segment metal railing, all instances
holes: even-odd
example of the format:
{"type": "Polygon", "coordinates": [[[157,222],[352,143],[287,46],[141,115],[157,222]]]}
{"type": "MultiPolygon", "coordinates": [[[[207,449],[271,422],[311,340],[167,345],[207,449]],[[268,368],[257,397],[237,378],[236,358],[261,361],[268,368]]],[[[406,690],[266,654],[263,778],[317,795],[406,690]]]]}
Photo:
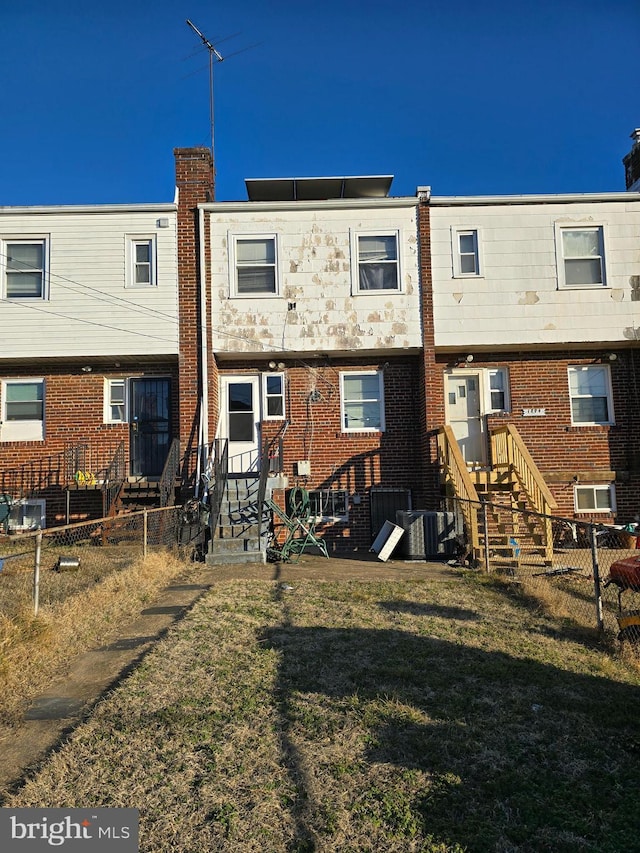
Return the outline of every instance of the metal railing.
{"type": "Polygon", "coordinates": [[[108,516],[115,513],[117,510],[118,499],[122,490],[126,476],[125,469],[125,460],[124,441],[121,441],[111,459],[105,473],[104,480],[102,484],[103,504],[103,516],[108,516]]]}
{"type": "Polygon", "coordinates": [[[175,504],[175,491],[176,481],[180,465],[180,439],[174,438],[171,444],[159,482],[160,506],[164,507],[175,504]]]}
{"type": "Polygon", "coordinates": [[[220,515],[222,503],[226,489],[226,485],[228,477],[228,439],[218,439],[214,440],[212,447],[212,457],[208,466],[211,472],[211,479],[209,485],[209,526],[211,537],[214,538],[220,515]]]}
{"type": "Polygon", "coordinates": [[[265,504],[267,483],[269,474],[282,472],[284,467],[283,446],[284,437],[288,429],[290,421],[286,419],[274,437],[269,440],[265,438],[260,464],[260,471],[257,508],[258,514],[259,534],[260,542],[266,532],[265,527],[269,520],[265,518],[265,504]]]}

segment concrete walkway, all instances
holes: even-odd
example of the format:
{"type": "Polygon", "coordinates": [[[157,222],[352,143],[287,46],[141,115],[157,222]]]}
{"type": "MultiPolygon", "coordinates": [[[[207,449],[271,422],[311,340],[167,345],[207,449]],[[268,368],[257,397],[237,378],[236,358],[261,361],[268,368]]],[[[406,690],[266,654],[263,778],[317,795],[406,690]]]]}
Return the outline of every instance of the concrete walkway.
{"type": "Polygon", "coordinates": [[[23,722],[1,746],[0,769],[0,804],[7,791],[17,786],[30,769],[35,768],[91,710],[102,695],[114,686],[141,661],[157,640],[165,634],[172,624],[185,616],[199,598],[217,582],[235,579],[259,580],[294,584],[301,580],[336,581],[346,580],[401,581],[424,579],[450,581],[460,576],[456,570],[443,563],[394,561],[382,562],[370,554],[354,558],[325,558],[305,555],[296,563],[281,563],[262,565],[205,566],[201,564],[190,565],[182,578],[161,591],[153,606],[142,611],[134,621],[121,627],[118,639],[108,645],[79,655],[73,662],[65,677],[53,683],[49,690],[36,698],[27,711],[23,722]]]}

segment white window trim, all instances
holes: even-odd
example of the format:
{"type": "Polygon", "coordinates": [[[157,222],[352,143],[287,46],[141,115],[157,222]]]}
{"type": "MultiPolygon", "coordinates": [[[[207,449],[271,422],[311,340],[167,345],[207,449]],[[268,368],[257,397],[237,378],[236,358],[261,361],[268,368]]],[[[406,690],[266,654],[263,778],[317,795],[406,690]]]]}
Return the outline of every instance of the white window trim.
{"type": "Polygon", "coordinates": [[[262,374],[262,404],[263,420],[282,420],[286,419],[286,405],[285,382],[285,373],[281,372],[269,372],[262,374]],[[267,378],[275,376],[280,377],[282,385],[282,391],[281,395],[267,394],[267,378]],[[278,396],[282,396],[282,414],[276,415],[269,415],[268,410],[268,398],[278,396]]]}
{"type": "Polygon", "coordinates": [[[155,234],[126,234],[126,288],[142,290],[157,286],[158,282],[157,275],[157,239],[155,234]],[[136,246],[141,243],[150,244],[150,282],[136,282],[135,278],[136,262],[135,252],[136,246]]]}
{"type": "Polygon", "coordinates": [[[50,300],[50,260],[49,256],[50,234],[37,234],[29,235],[21,234],[19,235],[3,235],[0,245],[0,268],[2,272],[2,297],[13,302],[32,302],[37,300],[44,301],[50,300]],[[36,297],[16,297],[8,296],[7,289],[8,253],[8,245],[17,243],[32,244],[42,244],[43,250],[42,291],[41,295],[36,297]]]}
{"type": "Polygon", "coordinates": [[[484,277],[484,262],[482,250],[483,243],[481,233],[481,229],[476,226],[457,226],[451,226],[452,271],[453,278],[469,278],[478,279],[484,277]],[[475,234],[475,251],[477,272],[467,273],[461,271],[461,257],[459,239],[460,235],[468,234],[469,233],[475,234]]]}
{"type": "MultiPolygon", "coordinates": [[[[11,505],[8,517],[6,522],[9,532],[24,532],[35,529],[42,529],[46,527],[46,499],[38,498],[24,498],[11,505]],[[18,509],[30,506],[39,509],[40,522],[36,528],[22,523],[17,525],[12,522],[12,517],[18,509]]],[[[20,518],[23,520],[22,513],[20,518]]]]}
{"type": "Polygon", "coordinates": [[[510,383],[510,379],[508,367],[499,367],[497,368],[487,368],[483,369],[484,375],[484,393],[486,402],[485,413],[488,414],[506,412],[511,412],[510,383]],[[504,399],[504,408],[493,408],[491,394],[492,392],[490,379],[492,374],[496,374],[501,373],[505,376],[504,399]]]}
{"type": "Polygon", "coordinates": [[[604,223],[594,222],[575,222],[571,223],[563,222],[555,222],[555,240],[558,289],[575,291],[581,289],[596,290],[609,287],[607,271],[607,231],[604,223]],[[588,231],[590,230],[599,230],[601,238],[601,256],[602,282],[595,283],[567,284],[565,274],[565,262],[562,232],[567,231],[588,231]]]}
{"type": "Polygon", "coordinates": [[[613,425],[615,422],[615,416],[613,406],[613,398],[611,378],[611,372],[608,365],[569,365],[567,371],[567,376],[569,399],[571,418],[571,424],[577,427],[604,426],[613,425]],[[606,388],[607,404],[609,419],[606,421],[578,421],[574,420],[574,415],[573,398],[571,388],[570,379],[571,371],[580,369],[582,368],[599,368],[603,370],[606,380],[606,388]]]}
{"type": "Polygon", "coordinates": [[[46,384],[43,377],[27,377],[17,378],[2,380],[2,408],[0,414],[0,442],[43,441],[45,436],[46,401],[46,384]],[[30,420],[6,421],[7,386],[16,383],[42,384],[43,390],[43,413],[42,420],[30,420]]]}
{"type": "Polygon", "coordinates": [[[280,285],[281,279],[279,255],[278,235],[274,232],[264,232],[248,233],[228,232],[227,239],[229,250],[229,267],[230,297],[240,299],[256,299],[274,298],[280,296],[280,285]],[[264,293],[238,293],[237,268],[236,262],[237,256],[237,241],[253,239],[271,239],[274,243],[274,251],[275,287],[274,292],[264,293]]]}
{"type": "Polygon", "coordinates": [[[125,424],[129,422],[129,385],[128,378],[124,377],[105,377],[104,384],[103,407],[103,422],[106,424],[125,424]],[[113,384],[120,382],[124,384],[124,419],[114,419],[111,415],[111,389],[113,384]]]}
{"type": "Polygon", "coordinates": [[[574,511],[578,514],[588,514],[599,513],[610,514],[616,512],[616,503],[615,486],[612,484],[585,484],[581,483],[574,485],[574,511]],[[591,490],[594,495],[594,506],[595,504],[595,492],[600,491],[607,490],[609,494],[610,507],[606,508],[600,508],[596,507],[587,509],[578,508],[578,491],[591,490]]]}
{"type": "Polygon", "coordinates": [[[341,431],[348,434],[365,433],[383,433],[385,429],[384,375],[383,371],[377,370],[356,370],[340,372],[340,409],[341,431]],[[345,401],[344,378],[353,376],[376,376],[378,380],[378,401],[380,408],[380,427],[367,427],[361,426],[351,428],[345,425],[345,401]]]}
{"type": "Polygon", "coordinates": [[[402,270],[403,266],[401,233],[399,229],[378,228],[365,230],[355,229],[350,229],[351,276],[353,296],[369,296],[399,294],[404,293],[402,270]],[[379,289],[370,290],[360,289],[359,262],[359,242],[358,237],[396,237],[396,254],[397,288],[379,289]]]}

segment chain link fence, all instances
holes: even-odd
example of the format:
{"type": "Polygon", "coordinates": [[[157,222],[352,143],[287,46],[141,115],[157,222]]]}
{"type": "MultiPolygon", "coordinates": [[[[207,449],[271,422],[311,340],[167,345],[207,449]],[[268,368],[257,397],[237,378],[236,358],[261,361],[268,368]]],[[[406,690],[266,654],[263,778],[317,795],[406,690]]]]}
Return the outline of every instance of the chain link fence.
{"type": "Polygon", "coordinates": [[[535,513],[501,503],[482,502],[477,503],[450,498],[443,509],[454,513],[459,562],[477,567],[518,588],[525,595],[537,601],[554,615],[581,627],[595,629],[609,636],[638,643],[640,639],[640,528],[637,535],[624,528],[535,513]]]}
{"type": "Polygon", "coordinates": [[[22,612],[37,613],[40,606],[55,606],[71,596],[79,594],[112,573],[128,567],[151,552],[166,550],[185,557],[188,547],[181,543],[184,518],[183,507],[171,507],[145,510],[124,515],[27,533],[0,537],[0,617],[14,619],[22,612]]]}

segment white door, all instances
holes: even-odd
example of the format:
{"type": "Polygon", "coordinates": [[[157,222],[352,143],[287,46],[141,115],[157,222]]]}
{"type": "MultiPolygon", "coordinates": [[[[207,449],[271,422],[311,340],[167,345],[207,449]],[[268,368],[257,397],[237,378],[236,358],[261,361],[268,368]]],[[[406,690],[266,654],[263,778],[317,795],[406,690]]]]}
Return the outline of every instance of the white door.
{"type": "Polygon", "coordinates": [[[229,462],[228,467],[229,473],[245,473],[259,469],[260,424],[260,383],[259,376],[248,376],[226,376],[221,378],[221,408],[220,437],[228,439],[229,462]]]}
{"type": "Polygon", "coordinates": [[[447,422],[451,427],[460,447],[464,459],[469,467],[486,465],[486,444],[484,432],[484,422],[481,416],[481,400],[480,377],[478,373],[467,373],[447,376],[446,399],[447,422]]]}

